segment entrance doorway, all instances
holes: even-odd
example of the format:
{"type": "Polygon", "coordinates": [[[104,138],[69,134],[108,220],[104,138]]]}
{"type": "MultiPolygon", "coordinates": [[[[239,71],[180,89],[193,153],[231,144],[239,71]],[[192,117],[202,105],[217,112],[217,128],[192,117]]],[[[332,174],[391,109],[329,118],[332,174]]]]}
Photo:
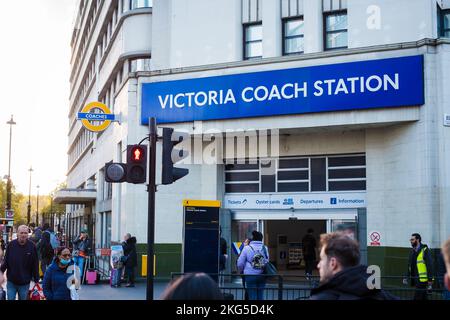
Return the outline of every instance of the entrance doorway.
{"type": "Polygon", "coordinates": [[[365,220],[359,218],[360,214],[355,211],[347,212],[324,212],[316,215],[316,217],[312,218],[312,213],[305,214],[301,213],[294,215],[290,213],[286,214],[263,212],[234,212],[231,222],[231,250],[230,269],[232,273],[237,272],[236,263],[239,253],[239,248],[243,249],[242,241],[251,238],[251,231],[256,230],[262,232],[264,237],[263,241],[268,247],[271,262],[276,265],[279,273],[283,274],[304,275],[305,271],[305,263],[303,256],[302,239],[307,233],[308,229],[313,229],[313,235],[316,241],[316,258],[313,275],[318,275],[316,267],[319,260],[320,238],[320,234],[338,231],[343,232],[360,242],[361,250],[362,263],[366,263],[364,259],[366,253],[365,236],[365,220]]]}
{"type": "Polygon", "coordinates": [[[327,220],[266,220],[264,223],[264,236],[265,242],[269,249],[270,259],[275,264],[280,273],[298,273],[305,269],[305,262],[303,258],[303,248],[302,241],[309,229],[313,229],[313,235],[316,241],[316,262],[313,263],[315,267],[319,258],[319,247],[320,235],[327,232],[327,220]]]}

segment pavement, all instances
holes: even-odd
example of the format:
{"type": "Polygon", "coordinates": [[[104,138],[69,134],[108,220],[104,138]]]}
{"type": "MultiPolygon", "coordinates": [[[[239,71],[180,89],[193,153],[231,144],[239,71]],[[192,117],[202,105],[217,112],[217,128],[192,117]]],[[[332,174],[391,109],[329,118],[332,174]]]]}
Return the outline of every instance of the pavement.
{"type": "MultiPolygon", "coordinates": [[[[81,300],[146,300],[146,281],[142,282],[138,282],[135,287],[128,288],[123,285],[118,288],[112,288],[109,284],[103,283],[95,285],[83,285],[78,292],[81,300]]],[[[154,282],[154,297],[156,301],[161,295],[169,282],[154,282]]]]}

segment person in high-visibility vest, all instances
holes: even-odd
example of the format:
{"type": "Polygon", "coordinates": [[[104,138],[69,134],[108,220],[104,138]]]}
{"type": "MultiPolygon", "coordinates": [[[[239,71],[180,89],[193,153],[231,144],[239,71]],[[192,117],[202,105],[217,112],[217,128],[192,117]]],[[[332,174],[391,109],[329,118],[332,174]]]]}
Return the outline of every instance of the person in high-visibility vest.
{"type": "MultiPolygon", "coordinates": [[[[431,254],[431,251],[426,244],[421,244],[421,237],[417,232],[411,235],[410,241],[412,248],[409,257],[408,271],[407,276],[411,281],[411,285],[416,287],[416,291],[414,296],[414,300],[427,300],[428,291],[431,291],[433,282],[433,266],[431,254]]],[[[407,279],[404,279],[404,283],[407,284],[407,279]]]]}

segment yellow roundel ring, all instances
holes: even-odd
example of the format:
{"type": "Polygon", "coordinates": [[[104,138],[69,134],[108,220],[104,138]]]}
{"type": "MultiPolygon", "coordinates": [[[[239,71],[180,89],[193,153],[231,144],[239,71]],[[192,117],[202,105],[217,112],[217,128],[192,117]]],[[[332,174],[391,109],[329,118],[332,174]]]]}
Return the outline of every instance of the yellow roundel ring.
{"type": "MultiPolygon", "coordinates": [[[[102,121],[101,125],[95,125],[91,124],[89,120],[83,118],[82,123],[85,128],[91,131],[96,132],[100,132],[106,130],[110,125],[112,120],[108,120],[102,121]]],[[[98,109],[102,110],[104,114],[108,114],[108,115],[112,114],[112,113],[108,107],[104,104],[100,102],[92,102],[87,105],[83,108],[81,112],[84,113],[89,113],[94,109],[98,109]]]]}

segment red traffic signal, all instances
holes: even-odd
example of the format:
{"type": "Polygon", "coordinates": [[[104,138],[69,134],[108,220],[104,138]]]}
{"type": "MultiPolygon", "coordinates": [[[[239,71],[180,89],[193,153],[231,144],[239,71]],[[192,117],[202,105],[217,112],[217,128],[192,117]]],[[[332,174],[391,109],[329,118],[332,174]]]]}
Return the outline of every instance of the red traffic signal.
{"type": "Polygon", "coordinates": [[[127,168],[126,181],[135,184],[139,184],[146,183],[147,177],[146,173],[147,171],[147,146],[143,145],[129,145],[127,148],[127,168]]]}
{"type": "Polygon", "coordinates": [[[146,148],[142,147],[144,146],[137,145],[131,147],[130,156],[130,160],[137,163],[140,162],[145,161],[146,157],[146,148]]]}

